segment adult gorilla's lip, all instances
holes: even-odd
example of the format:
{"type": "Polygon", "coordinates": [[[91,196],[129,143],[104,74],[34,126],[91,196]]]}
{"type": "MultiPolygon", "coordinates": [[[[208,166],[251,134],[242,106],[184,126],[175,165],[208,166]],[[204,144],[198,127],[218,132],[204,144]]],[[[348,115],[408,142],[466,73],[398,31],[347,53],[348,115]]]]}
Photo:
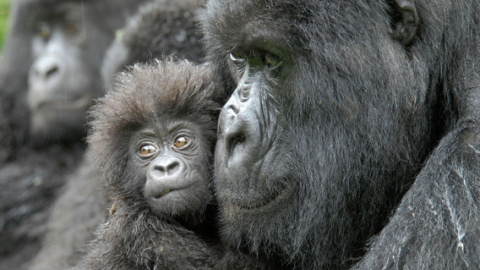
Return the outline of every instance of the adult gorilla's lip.
{"type": "Polygon", "coordinates": [[[293,196],[295,189],[291,188],[284,188],[279,193],[272,195],[268,197],[264,200],[260,202],[251,202],[237,203],[227,204],[223,206],[224,211],[234,210],[232,208],[237,208],[240,210],[250,211],[253,210],[263,210],[267,211],[271,208],[273,208],[277,205],[287,200],[293,196]]]}
{"type": "Polygon", "coordinates": [[[38,110],[73,110],[84,109],[90,106],[91,101],[91,97],[81,97],[79,98],[69,98],[49,100],[44,100],[36,102],[30,106],[38,110]]]}

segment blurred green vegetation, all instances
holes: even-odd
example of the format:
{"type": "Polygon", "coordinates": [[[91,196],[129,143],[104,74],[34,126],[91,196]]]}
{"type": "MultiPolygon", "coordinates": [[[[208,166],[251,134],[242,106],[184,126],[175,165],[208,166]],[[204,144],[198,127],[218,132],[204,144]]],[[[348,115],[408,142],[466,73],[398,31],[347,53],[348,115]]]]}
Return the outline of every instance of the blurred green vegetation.
{"type": "Polygon", "coordinates": [[[7,34],[8,29],[8,25],[9,9],[11,0],[0,0],[0,51],[3,46],[5,38],[7,34]]]}

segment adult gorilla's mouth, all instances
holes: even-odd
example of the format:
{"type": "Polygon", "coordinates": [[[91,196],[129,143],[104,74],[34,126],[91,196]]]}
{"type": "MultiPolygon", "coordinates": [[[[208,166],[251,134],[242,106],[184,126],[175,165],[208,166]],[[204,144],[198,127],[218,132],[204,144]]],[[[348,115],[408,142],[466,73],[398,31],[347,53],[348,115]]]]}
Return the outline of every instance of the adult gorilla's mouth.
{"type": "MultiPolygon", "coordinates": [[[[219,191],[219,198],[224,209],[224,211],[236,211],[241,210],[248,211],[257,210],[270,211],[270,209],[277,209],[279,205],[290,202],[295,192],[295,188],[291,186],[282,185],[282,186],[275,188],[273,192],[267,192],[260,194],[256,194],[254,195],[246,193],[240,193],[227,190],[223,190],[219,191]]],[[[258,189],[262,190],[263,189],[257,186],[257,191],[258,189]]]]}
{"type": "Polygon", "coordinates": [[[273,194],[269,196],[264,197],[262,201],[252,202],[240,205],[239,204],[239,208],[249,210],[256,210],[264,208],[269,208],[269,206],[275,206],[282,203],[282,202],[287,201],[291,197],[293,193],[293,189],[284,189],[277,193],[278,194],[273,194]]]}
{"type": "Polygon", "coordinates": [[[91,98],[88,96],[84,96],[80,97],[72,97],[68,98],[44,100],[40,100],[34,101],[29,104],[31,109],[38,111],[43,110],[73,110],[84,109],[89,107],[91,103],[91,98]]]}

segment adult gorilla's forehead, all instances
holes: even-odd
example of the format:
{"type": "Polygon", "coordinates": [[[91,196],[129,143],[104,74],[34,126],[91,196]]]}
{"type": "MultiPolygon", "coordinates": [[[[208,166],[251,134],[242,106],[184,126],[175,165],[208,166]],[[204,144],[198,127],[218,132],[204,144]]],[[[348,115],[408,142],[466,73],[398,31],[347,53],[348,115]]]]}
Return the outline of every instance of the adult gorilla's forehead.
{"type": "Polygon", "coordinates": [[[226,1],[212,0],[207,5],[207,9],[204,15],[206,20],[210,25],[207,34],[213,34],[213,38],[218,40],[222,45],[230,50],[235,49],[240,44],[255,44],[258,40],[267,39],[271,42],[282,45],[286,48],[292,48],[291,52],[297,54],[299,50],[313,48],[317,50],[329,44],[333,46],[351,40],[358,42],[364,41],[366,36],[378,35],[389,38],[390,24],[386,5],[375,0],[368,4],[346,1],[226,1]]]}
{"type": "Polygon", "coordinates": [[[273,41],[287,45],[291,43],[293,38],[297,38],[298,34],[296,28],[304,23],[306,18],[302,11],[292,5],[287,1],[277,1],[274,6],[268,1],[209,1],[205,15],[207,21],[212,22],[211,32],[216,32],[224,43],[239,44],[239,43],[248,44],[255,40],[268,38],[273,41]]]}

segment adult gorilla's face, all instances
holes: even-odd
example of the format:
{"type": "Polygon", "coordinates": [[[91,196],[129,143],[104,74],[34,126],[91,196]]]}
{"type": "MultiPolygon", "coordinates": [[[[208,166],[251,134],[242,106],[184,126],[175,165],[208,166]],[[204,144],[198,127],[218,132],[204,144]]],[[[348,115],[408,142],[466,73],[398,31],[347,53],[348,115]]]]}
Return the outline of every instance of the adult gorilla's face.
{"type": "MultiPolygon", "coordinates": [[[[251,22],[244,28],[241,24],[233,24],[232,32],[239,34],[235,39],[227,40],[233,45],[224,45],[227,50],[224,54],[225,68],[236,85],[236,89],[224,106],[219,119],[219,127],[215,163],[218,196],[223,207],[223,212],[226,222],[242,227],[247,220],[251,222],[260,221],[259,216],[282,215],[283,210],[288,215],[291,204],[296,200],[295,196],[298,192],[299,184],[292,163],[293,151],[289,142],[288,127],[285,110],[292,105],[292,85],[287,83],[294,68],[293,64],[294,52],[284,42],[289,38],[287,33],[277,33],[268,30],[269,23],[251,22]],[[255,30],[266,35],[253,38],[248,30],[250,23],[255,30]]],[[[263,17],[268,21],[268,16],[263,17]]],[[[282,29],[286,27],[278,25],[282,29]]]]}
{"type": "MultiPolygon", "coordinates": [[[[408,44],[408,37],[392,37],[392,22],[386,5],[372,0],[369,6],[343,1],[209,1],[203,18],[207,48],[226,85],[237,85],[221,113],[215,161],[217,195],[222,206],[224,238],[237,246],[247,245],[253,251],[269,246],[268,251],[281,250],[293,258],[313,243],[320,246],[307,251],[317,253],[353,245],[362,246],[361,242],[382,224],[394,201],[392,193],[403,192],[423,153],[428,132],[427,111],[423,105],[426,90],[418,85],[414,78],[414,67],[401,41],[408,44]],[[322,239],[313,239],[314,235],[322,239]]],[[[411,39],[410,28],[405,31],[411,39]]]]}
{"type": "Polygon", "coordinates": [[[275,44],[265,43],[260,41],[261,50],[257,48],[247,52],[239,48],[229,54],[230,59],[229,63],[232,73],[238,85],[236,89],[222,111],[219,124],[219,139],[217,149],[216,169],[218,177],[227,181],[219,181],[220,190],[231,189],[236,191],[235,196],[226,198],[234,205],[244,209],[263,208],[270,204],[275,205],[287,199],[291,195],[295,185],[284,181],[288,174],[283,154],[288,156],[288,148],[282,147],[277,136],[282,134],[281,113],[278,102],[274,97],[283,94],[280,88],[283,83],[284,73],[289,68],[288,53],[281,47],[277,48],[275,44]],[[250,188],[254,188],[258,192],[251,192],[250,188]],[[274,48],[277,54],[271,53],[274,48]],[[226,179],[237,180],[230,182],[226,179]],[[255,179],[256,183],[250,182],[255,179]]]}
{"type": "Polygon", "coordinates": [[[61,138],[71,136],[76,132],[83,135],[86,112],[93,98],[97,97],[102,92],[98,70],[99,62],[111,39],[111,34],[107,34],[101,31],[100,25],[86,19],[84,13],[91,14],[90,6],[82,7],[80,3],[68,3],[56,6],[49,11],[35,18],[37,28],[32,40],[32,53],[34,60],[29,74],[28,104],[32,115],[31,131],[34,136],[39,135],[46,138],[52,136],[61,138]]]}

